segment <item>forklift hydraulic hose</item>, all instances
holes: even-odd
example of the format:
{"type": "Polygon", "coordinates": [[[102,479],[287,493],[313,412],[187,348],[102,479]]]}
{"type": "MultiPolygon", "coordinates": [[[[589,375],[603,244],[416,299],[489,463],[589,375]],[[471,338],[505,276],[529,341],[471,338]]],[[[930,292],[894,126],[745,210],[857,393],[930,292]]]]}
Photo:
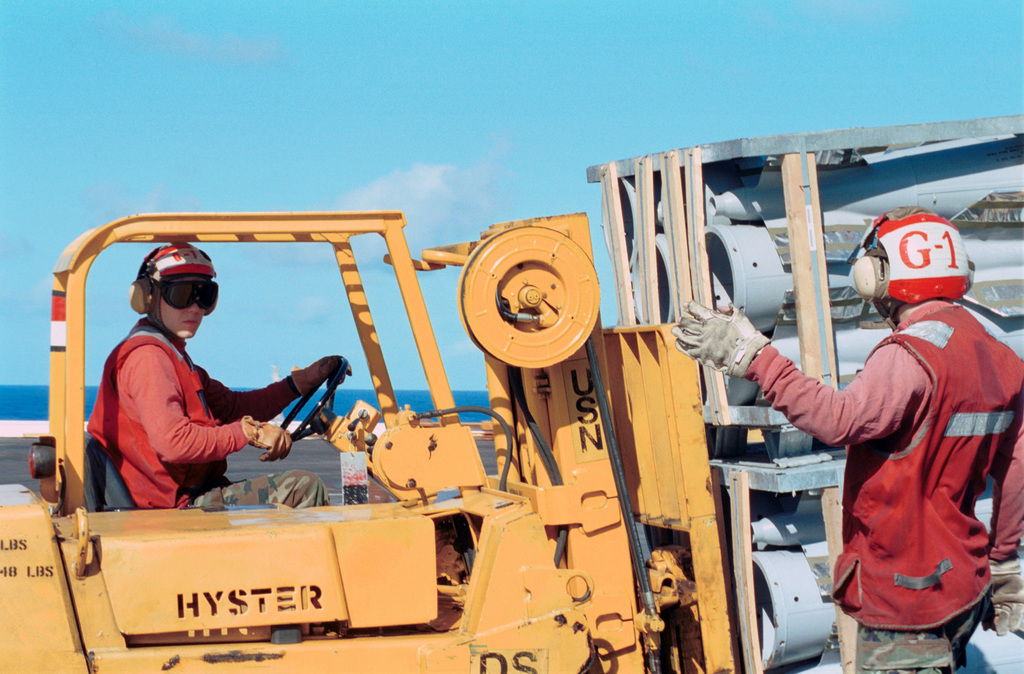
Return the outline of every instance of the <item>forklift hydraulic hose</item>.
{"type": "Polygon", "coordinates": [[[564,484],[561,474],[553,453],[528,407],[524,392],[524,386],[521,368],[509,366],[509,383],[518,406],[522,411],[529,430],[537,443],[540,456],[546,472],[553,486],[560,486],[564,484]]]}
{"type": "MultiPolygon", "coordinates": [[[[600,415],[607,429],[608,451],[614,479],[619,495],[619,503],[627,535],[634,570],[640,589],[641,599],[646,613],[653,618],[658,613],[643,559],[641,543],[636,529],[622,460],[619,451],[594,344],[592,335],[586,341],[586,349],[600,415]]],[[[650,672],[660,674],[660,661],[657,653],[648,652],[650,672]]]]}
{"type": "Polygon", "coordinates": [[[478,406],[456,406],[456,407],[440,410],[434,410],[417,414],[415,418],[434,418],[454,413],[481,413],[489,416],[498,422],[502,429],[506,440],[506,459],[499,482],[499,491],[507,491],[507,479],[511,462],[510,458],[513,444],[513,433],[507,422],[499,415],[489,408],[478,406]]]}
{"type": "MultiPolygon", "coordinates": [[[[521,368],[509,366],[508,371],[510,388],[518,406],[522,412],[527,425],[537,444],[541,459],[550,481],[553,486],[560,486],[564,484],[559,468],[552,451],[530,411],[525,396],[521,368]]],[[[558,531],[554,561],[556,567],[560,566],[564,557],[568,531],[566,526],[561,526],[558,531]]]]}

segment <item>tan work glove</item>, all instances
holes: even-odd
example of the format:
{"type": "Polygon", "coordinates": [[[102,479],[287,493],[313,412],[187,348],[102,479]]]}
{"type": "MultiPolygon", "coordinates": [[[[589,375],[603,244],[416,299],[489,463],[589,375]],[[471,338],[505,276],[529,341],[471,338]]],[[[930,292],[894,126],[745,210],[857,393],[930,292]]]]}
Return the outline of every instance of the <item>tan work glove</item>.
{"type": "Polygon", "coordinates": [[[318,388],[338,365],[340,361],[340,356],[333,355],[322,358],[303,369],[293,369],[290,375],[293,383],[300,396],[318,388]]]}
{"type": "Polygon", "coordinates": [[[676,347],[686,355],[730,376],[743,378],[758,351],[769,343],[769,339],[755,329],[750,321],[730,304],[726,312],[714,311],[692,301],[683,305],[683,316],[671,332],[677,338],[676,347]]]}
{"type": "Polygon", "coordinates": [[[1001,562],[989,560],[992,577],[992,602],[994,617],[984,623],[985,629],[994,629],[999,637],[1022,629],[1024,618],[1024,579],[1021,575],[1021,568],[1019,558],[1015,557],[1001,562]]]}
{"type": "Polygon", "coordinates": [[[241,421],[243,431],[250,444],[267,451],[258,458],[262,461],[272,461],[282,459],[288,456],[292,447],[292,439],[288,432],[278,426],[265,422],[259,422],[246,415],[241,421]]]}

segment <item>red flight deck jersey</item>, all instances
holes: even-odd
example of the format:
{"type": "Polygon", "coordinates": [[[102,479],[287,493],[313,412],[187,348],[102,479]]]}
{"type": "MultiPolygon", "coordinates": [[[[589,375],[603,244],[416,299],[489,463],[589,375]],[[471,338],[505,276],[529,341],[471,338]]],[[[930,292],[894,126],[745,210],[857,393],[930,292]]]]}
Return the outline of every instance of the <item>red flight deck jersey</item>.
{"type": "Polygon", "coordinates": [[[981,599],[990,581],[988,558],[1000,560],[1013,556],[1024,529],[1024,439],[1021,422],[1024,363],[1011,349],[996,340],[964,309],[946,301],[934,301],[920,307],[874,350],[863,370],[845,391],[837,392],[805,376],[769,346],[753,362],[748,378],[761,384],[767,399],[797,426],[830,444],[850,443],[844,480],[843,550],[834,569],[833,598],[858,622],[874,627],[894,629],[923,629],[943,624],[981,599]],[[974,504],[991,472],[997,483],[991,536],[974,514],[974,504]]]}
{"type": "Polygon", "coordinates": [[[247,415],[261,421],[272,419],[296,396],[286,381],[277,382],[263,389],[243,392],[232,391],[193,364],[185,351],[185,341],[170,338],[143,318],[113,351],[106,361],[96,403],[87,426],[88,433],[103,446],[121,475],[137,506],[145,508],[180,508],[189,505],[192,495],[225,483],[226,457],[249,444],[238,420],[247,415]]]}

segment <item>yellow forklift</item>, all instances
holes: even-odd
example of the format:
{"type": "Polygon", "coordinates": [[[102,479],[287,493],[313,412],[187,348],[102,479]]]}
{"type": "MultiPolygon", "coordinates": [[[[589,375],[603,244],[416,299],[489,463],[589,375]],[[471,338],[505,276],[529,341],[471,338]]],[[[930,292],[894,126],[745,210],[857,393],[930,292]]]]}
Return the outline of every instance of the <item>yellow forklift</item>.
{"type": "Polygon", "coordinates": [[[410,255],[403,213],[164,214],[131,216],[86,232],[67,247],[54,270],[49,431],[32,445],[39,495],[16,485],[0,486],[0,578],[3,582],[0,653],[3,670],[20,672],[275,671],[513,673],[639,672],[722,673],[737,669],[722,521],[709,462],[697,367],[676,351],[666,325],[602,329],[587,217],[581,214],[496,224],[473,242],[424,250],[419,260],[410,255]],[[295,434],[318,433],[345,457],[365,458],[371,476],[391,494],[390,502],[293,509],[285,507],[143,510],[117,501],[118,475],[86,446],[85,425],[85,304],[87,276],[96,258],[113,245],[129,242],[330,243],[363,352],[345,354],[355,367],[369,371],[377,400],[359,402],[344,416],[332,411],[332,394],[345,378],[340,369],[295,434]],[[447,266],[463,267],[454,296],[465,328],[485,360],[498,471],[488,476],[469,425],[461,423],[418,281],[418,274],[447,266]],[[432,410],[399,409],[352,242],[357,237],[383,237],[401,299],[377,306],[405,308],[432,400],[432,410]]]}

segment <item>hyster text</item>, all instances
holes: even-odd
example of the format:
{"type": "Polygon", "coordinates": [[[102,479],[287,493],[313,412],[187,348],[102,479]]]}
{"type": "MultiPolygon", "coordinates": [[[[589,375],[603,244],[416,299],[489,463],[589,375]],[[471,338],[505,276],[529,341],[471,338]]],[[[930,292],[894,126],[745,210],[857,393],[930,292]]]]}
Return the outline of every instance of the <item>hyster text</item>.
{"type": "Polygon", "coordinates": [[[179,619],[225,615],[246,615],[251,610],[260,613],[318,610],[323,608],[321,601],[322,591],[317,585],[289,586],[209,591],[177,594],[177,613],[179,619]]]}

